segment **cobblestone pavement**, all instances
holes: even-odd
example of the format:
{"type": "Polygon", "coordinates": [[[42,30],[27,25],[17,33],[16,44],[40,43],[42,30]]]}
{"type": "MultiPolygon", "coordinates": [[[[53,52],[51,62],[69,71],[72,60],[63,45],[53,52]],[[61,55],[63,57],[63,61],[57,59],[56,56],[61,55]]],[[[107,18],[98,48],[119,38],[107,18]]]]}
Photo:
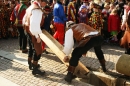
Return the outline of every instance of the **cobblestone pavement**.
{"type": "MultiPolygon", "coordinates": [[[[72,84],[69,84],[64,81],[64,77],[67,72],[66,70],[67,68],[55,55],[51,50],[47,48],[48,51],[52,53],[50,54],[42,54],[42,57],[39,63],[42,65],[41,70],[45,70],[46,72],[45,76],[34,76],[32,75],[30,70],[29,70],[27,65],[24,65],[15,61],[10,60],[5,58],[0,55],[0,76],[1,76],[21,86],[92,86],[88,84],[80,81],[78,80],[77,79],[72,82],[72,84]]],[[[103,53],[104,51],[105,58],[107,62],[106,63],[107,68],[109,71],[116,72],[115,69],[115,64],[119,57],[121,55],[124,53],[124,49],[118,46],[114,45],[103,45],[102,47],[103,53]]],[[[27,54],[23,54],[19,49],[18,43],[18,39],[13,39],[11,38],[7,40],[3,40],[5,39],[0,40],[0,50],[1,50],[15,54],[24,58],[27,59],[27,54]]],[[[93,69],[97,69],[101,66],[100,65],[93,51],[93,49],[92,48],[89,52],[88,50],[86,57],[83,57],[79,60],[85,65],[93,69]]]]}

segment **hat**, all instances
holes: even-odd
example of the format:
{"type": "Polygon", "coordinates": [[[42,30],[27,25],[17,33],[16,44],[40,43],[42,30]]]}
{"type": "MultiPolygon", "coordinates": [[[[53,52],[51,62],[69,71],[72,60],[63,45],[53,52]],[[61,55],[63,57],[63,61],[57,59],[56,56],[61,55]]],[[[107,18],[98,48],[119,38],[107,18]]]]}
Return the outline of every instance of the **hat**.
{"type": "Polygon", "coordinates": [[[28,0],[20,0],[20,2],[28,2],[28,0]]]}
{"type": "Polygon", "coordinates": [[[101,6],[95,3],[93,4],[94,8],[100,9],[101,7],[101,6]]]}
{"type": "Polygon", "coordinates": [[[80,9],[82,9],[86,8],[87,10],[87,6],[83,5],[81,5],[80,9]]]}
{"type": "Polygon", "coordinates": [[[76,24],[72,21],[69,21],[67,22],[66,23],[66,28],[69,28],[71,25],[76,24]]]}
{"type": "Polygon", "coordinates": [[[44,8],[45,11],[51,11],[51,10],[50,6],[46,5],[44,8]]]}

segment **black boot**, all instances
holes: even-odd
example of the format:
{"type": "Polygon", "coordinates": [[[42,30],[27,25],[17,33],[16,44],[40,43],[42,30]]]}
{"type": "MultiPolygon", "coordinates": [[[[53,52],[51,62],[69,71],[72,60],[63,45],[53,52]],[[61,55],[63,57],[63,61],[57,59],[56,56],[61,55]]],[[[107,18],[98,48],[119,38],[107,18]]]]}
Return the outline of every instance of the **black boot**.
{"type": "Polygon", "coordinates": [[[72,79],[77,78],[75,77],[77,76],[73,75],[75,68],[76,67],[70,66],[69,66],[67,70],[68,70],[68,72],[64,79],[66,80],[64,81],[68,81],[66,82],[71,83],[72,79]]]}
{"type": "MultiPolygon", "coordinates": [[[[28,60],[29,69],[32,70],[33,70],[33,63],[29,61],[28,60]]],[[[40,64],[37,64],[37,68],[40,68],[40,64]]]]}
{"type": "MultiPolygon", "coordinates": [[[[29,69],[32,70],[33,70],[33,67],[32,58],[28,57],[28,61],[29,69]]],[[[40,64],[37,64],[37,67],[40,68],[40,64]]]]}
{"type": "Polygon", "coordinates": [[[28,61],[29,69],[32,70],[33,69],[32,62],[30,61],[28,61]]]}
{"type": "Polygon", "coordinates": [[[103,71],[104,72],[108,71],[106,70],[105,61],[105,60],[103,59],[104,60],[99,60],[100,63],[103,71]]]}
{"type": "Polygon", "coordinates": [[[43,71],[39,70],[37,66],[33,66],[32,74],[35,75],[37,74],[42,76],[43,75],[45,74],[45,71],[43,71]]]}
{"type": "Polygon", "coordinates": [[[32,61],[31,63],[32,59],[31,57],[28,57],[28,62],[29,68],[31,71],[33,67],[32,66],[32,61]]]}

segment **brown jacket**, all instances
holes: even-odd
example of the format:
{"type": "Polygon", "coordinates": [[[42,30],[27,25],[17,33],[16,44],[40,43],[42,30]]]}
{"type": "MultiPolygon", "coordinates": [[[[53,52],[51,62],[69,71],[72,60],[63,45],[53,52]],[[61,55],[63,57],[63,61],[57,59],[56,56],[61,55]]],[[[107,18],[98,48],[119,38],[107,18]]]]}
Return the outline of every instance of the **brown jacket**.
{"type": "Polygon", "coordinates": [[[97,33],[97,30],[94,29],[88,25],[87,25],[83,23],[79,23],[81,24],[76,24],[72,26],[71,27],[73,31],[73,35],[75,39],[78,43],[78,47],[84,46],[91,38],[96,36],[99,35],[99,34],[91,36],[89,36],[87,35],[91,32],[95,32],[96,31],[97,33]]]}

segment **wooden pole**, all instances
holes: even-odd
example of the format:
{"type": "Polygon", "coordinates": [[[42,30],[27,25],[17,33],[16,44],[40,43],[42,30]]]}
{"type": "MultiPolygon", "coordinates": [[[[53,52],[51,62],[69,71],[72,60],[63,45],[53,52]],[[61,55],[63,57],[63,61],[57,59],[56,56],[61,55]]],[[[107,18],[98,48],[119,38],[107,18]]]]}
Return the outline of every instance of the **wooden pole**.
{"type": "MultiPolygon", "coordinates": [[[[76,66],[75,75],[78,76],[80,78],[85,78],[85,82],[89,83],[95,86],[116,86],[118,82],[117,81],[115,77],[111,76],[108,74],[108,75],[103,73],[97,72],[90,72],[79,60],[79,63],[77,67],[76,66]]],[[[43,33],[39,35],[41,36],[40,37],[46,44],[57,56],[67,67],[69,64],[64,62],[63,59],[65,55],[62,51],[63,47],[59,42],[52,37],[49,33],[44,30],[43,29],[43,33]]],[[[130,85],[130,83],[126,81],[125,85],[128,84],[126,85],[130,85]]]]}
{"type": "MultiPolygon", "coordinates": [[[[40,37],[45,43],[58,57],[67,67],[69,64],[63,61],[63,59],[65,56],[65,54],[61,51],[63,50],[63,46],[55,39],[46,31],[45,30],[41,31],[44,33],[40,34],[40,37]]],[[[87,74],[89,71],[79,60],[79,63],[75,70],[75,75],[79,76],[77,77],[85,78],[87,74]]]]}

